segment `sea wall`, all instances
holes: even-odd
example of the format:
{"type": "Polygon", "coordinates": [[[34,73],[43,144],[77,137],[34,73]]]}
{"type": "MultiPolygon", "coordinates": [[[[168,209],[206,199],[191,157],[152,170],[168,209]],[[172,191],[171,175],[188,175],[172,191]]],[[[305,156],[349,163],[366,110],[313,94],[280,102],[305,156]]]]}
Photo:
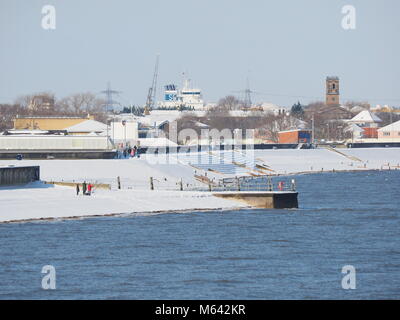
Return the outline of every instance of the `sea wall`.
{"type": "Polygon", "coordinates": [[[10,166],[8,167],[0,167],[0,185],[10,185],[23,184],[40,180],[40,166],[36,166],[16,167],[10,166]]]}
{"type": "Polygon", "coordinates": [[[298,193],[290,191],[242,191],[238,191],[236,192],[219,192],[213,193],[214,196],[227,199],[234,200],[239,201],[237,202],[245,203],[253,207],[259,208],[274,209],[281,209],[298,208],[298,193]]]}

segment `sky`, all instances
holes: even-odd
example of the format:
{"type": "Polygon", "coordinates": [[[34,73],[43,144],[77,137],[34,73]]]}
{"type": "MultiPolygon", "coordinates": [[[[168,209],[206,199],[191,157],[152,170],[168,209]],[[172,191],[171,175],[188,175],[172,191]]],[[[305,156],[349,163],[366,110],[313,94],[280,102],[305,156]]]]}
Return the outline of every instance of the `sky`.
{"type": "Polygon", "coordinates": [[[110,80],[113,89],[122,91],[115,99],[124,104],[144,105],[152,80],[156,56],[160,54],[157,96],[161,100],[163,85],[173,83],[182,86],[184,72],[194,85],[202,89],[205,102],[216,102],[219,98],[233,94],[243,98],[245,94],[236,92],[246,89],[246,78],[254,93],[251,98],[255,102],[269,102],[284,106],[290,106],[299,100],[303,104],[318,100],[324,100],[326,76],[340,76],[342,101],[353,100],[400,106],[400,54],[400,18],[400,0],[225,0],[145,0],[0,0],[0,103],[11,103],[20,95],[46,91],[53,92],[59,98],[75,93],[90,91],[100,96],[110,80]],[[56,26],[52,31],[42,28],[42,7],[46,5],[53,5],[56,11],[56,26]],[[343,5],[352,5],[356,10],[356,29],[345,30],[342,26],[343,5]]]}

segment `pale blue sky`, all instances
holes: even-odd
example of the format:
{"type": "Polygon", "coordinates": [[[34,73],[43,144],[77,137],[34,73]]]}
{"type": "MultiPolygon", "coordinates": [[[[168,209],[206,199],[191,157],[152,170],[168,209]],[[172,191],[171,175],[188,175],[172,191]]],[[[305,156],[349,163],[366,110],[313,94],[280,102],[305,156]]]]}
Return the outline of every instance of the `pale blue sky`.
{"type": "Polygon", "coordinates": [[[341,79],[341,93],[344,99],[361,99],[376,103],[400,106],[399,64],[400,1],[396,0],[252,0],[163,0],[130,1],[112,0],[0,0],[0,102],[12,102],[18,95],[50,90],[60,97],[76,92],[91,91],[98,93],[106,87],[107,81],[111,81],[112,87],[122,91],[120,103],[144,104],[151,83],[156,54],[160,52],[160,61],[158,94],[164,84],[174,82],[181,86],[182,72],[186,71],[197,86],[203,89],[205,101],[212,102],[235,91],[245,89],[247,76],[253,90],[274,95],[257,95],[252,98],[256,101],[265,101],[290,106],[299,99],[304,103],[324,97],[324,80],[327,75],[338,75],[341,79]],[[354,5],[357,11],[357,29],[345,31],[341,26],[341,7],[347,4],[354,5]],[[56,30],[48,31],[41,28],[41,7],[47,3],[56,7],[56,30]]]}

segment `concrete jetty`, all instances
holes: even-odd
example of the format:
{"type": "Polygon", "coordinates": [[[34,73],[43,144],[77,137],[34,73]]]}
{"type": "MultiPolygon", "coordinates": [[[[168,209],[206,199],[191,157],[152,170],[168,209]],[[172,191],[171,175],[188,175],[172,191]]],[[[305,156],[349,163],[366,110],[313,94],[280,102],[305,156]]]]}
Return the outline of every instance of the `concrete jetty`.
{"type": "Polygon", "coordinates": [[[298,192],[294,191],[236,191],[232,192],[230,191],[226,192],[225,191],[221,192],[214,192],[213,195],[217,197],[234,200],[244,203],[257,208],[278,209],[287,209],[298,208],[298,192]]]}
{"type": "Polygon", "coordinates": [[[5,166],[0,168],[0,185],[12,185],[23,184],[31,182],[40,180],[40,166],[5,166]]]}

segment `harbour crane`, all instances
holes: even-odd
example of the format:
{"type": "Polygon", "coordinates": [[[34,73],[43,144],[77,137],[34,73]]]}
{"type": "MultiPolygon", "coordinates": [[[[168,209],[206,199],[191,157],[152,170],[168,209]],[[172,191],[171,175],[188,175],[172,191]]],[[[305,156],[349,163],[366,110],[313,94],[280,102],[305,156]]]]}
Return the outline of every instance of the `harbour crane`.
{"type": "Polygon", "coordinates": [[[156,60],[155,66],[152,83],[152,86],[149,88],[147,98],[145,107],[144,112],[145,115],[149,115],[151,110],[154,108],[156,97],[157,79],[158,75],[159,55],[157,55],[156,60]]]}

